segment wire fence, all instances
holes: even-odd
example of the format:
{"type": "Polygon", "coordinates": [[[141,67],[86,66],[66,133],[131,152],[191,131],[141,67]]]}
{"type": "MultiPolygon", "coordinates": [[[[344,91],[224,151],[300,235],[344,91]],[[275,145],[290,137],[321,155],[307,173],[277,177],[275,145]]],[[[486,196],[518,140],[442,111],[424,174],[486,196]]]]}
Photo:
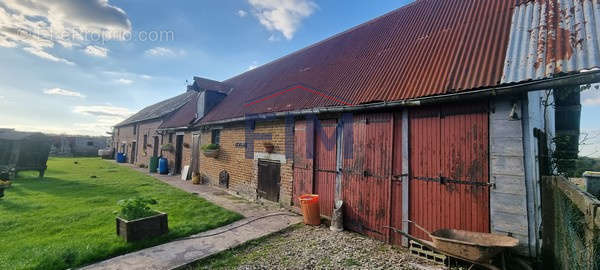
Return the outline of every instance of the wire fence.
{"type": "Polygon", "coordinates": [[[562,177],[549,177],[544,180],[545,190],[543,205],[544,225],[544,263],[547,269],[581,269],[600,270],[600,223],[598,219],[600,212],[600,201],[589,194],[582,191],[562,177]]]}

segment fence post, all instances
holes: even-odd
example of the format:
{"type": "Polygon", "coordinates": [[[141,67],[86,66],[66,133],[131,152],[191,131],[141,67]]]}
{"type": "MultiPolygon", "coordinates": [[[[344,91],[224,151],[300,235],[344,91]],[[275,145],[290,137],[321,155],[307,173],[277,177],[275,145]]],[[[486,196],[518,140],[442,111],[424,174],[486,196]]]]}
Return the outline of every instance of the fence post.
{"type": "Polygon", "coordinates": [[[555,188],[554,183],[554,177],[550,176],[544,176],[542,179],[542,238],[542,252],[544,269],[553,269],[556,267],[554,254],[555,230],[555,205],[554,192],[555,188]]]}

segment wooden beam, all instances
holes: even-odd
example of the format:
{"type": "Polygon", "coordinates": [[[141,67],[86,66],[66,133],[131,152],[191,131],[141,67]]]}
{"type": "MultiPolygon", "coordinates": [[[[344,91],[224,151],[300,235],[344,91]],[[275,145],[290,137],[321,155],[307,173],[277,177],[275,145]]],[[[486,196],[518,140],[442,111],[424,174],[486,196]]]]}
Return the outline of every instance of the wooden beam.
{"type": "MultiPolygon", "coordinates": [[[[402,217],[403,221],[402,226],[402,231],[408,234],[409,232],[409,223],[404,221],[409,220],[409,157],[409,119],[408,115],[409,113],[408,109],[404,109],[402,113],[402,217]]],[[[406,247],[408,246],[408,240],[405,236],[402,239],[402,245],[406,247]]]]}

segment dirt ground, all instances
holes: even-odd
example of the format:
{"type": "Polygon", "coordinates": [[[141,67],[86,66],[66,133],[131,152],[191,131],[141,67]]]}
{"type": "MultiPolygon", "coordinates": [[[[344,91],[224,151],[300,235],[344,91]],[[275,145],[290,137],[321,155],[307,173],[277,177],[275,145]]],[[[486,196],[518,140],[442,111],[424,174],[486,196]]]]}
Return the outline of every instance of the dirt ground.
{"type": "Polygon", "coordinates": [[[265,238],[253,241],[242,246],[225,252],[197,263],[190,269],[444,269],[440,266],[432,264],[419,258],[410,255],[406,249],[396,248],[379,241],[354,233],[345,231],[340,233],[331,232],[327,226],[316,227],[299,225],[265,238]]]}

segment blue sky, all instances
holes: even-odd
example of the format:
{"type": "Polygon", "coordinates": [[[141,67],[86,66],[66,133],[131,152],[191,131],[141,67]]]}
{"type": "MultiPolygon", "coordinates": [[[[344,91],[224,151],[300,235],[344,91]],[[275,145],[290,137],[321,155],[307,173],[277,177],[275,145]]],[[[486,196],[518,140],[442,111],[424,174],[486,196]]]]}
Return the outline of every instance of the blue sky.
{"type": "MultiPolygon", "coordinates": [[[[143,107],[184,92],[186,81],[198,76],[219,80],[224,80],[254,67],[261,65],[402,6],[412,1],[383,1],[247,0],[213,1],[103,0],[75,1],[37,0],[0,0],[0,24],[4,29],[0,31],[0,127],[60,133],[100,135],[109,130],[110,126],[143,107]],[[29,32],[14,32],[5,29],[27,29],[29,32]],[[99,33],[110,34],[100,39],[99,33]]],[[[594,89],[584,94],[582,129],[597,134],[600,128],[593,116],[600,114],[600,94],[594,89]]]]}

